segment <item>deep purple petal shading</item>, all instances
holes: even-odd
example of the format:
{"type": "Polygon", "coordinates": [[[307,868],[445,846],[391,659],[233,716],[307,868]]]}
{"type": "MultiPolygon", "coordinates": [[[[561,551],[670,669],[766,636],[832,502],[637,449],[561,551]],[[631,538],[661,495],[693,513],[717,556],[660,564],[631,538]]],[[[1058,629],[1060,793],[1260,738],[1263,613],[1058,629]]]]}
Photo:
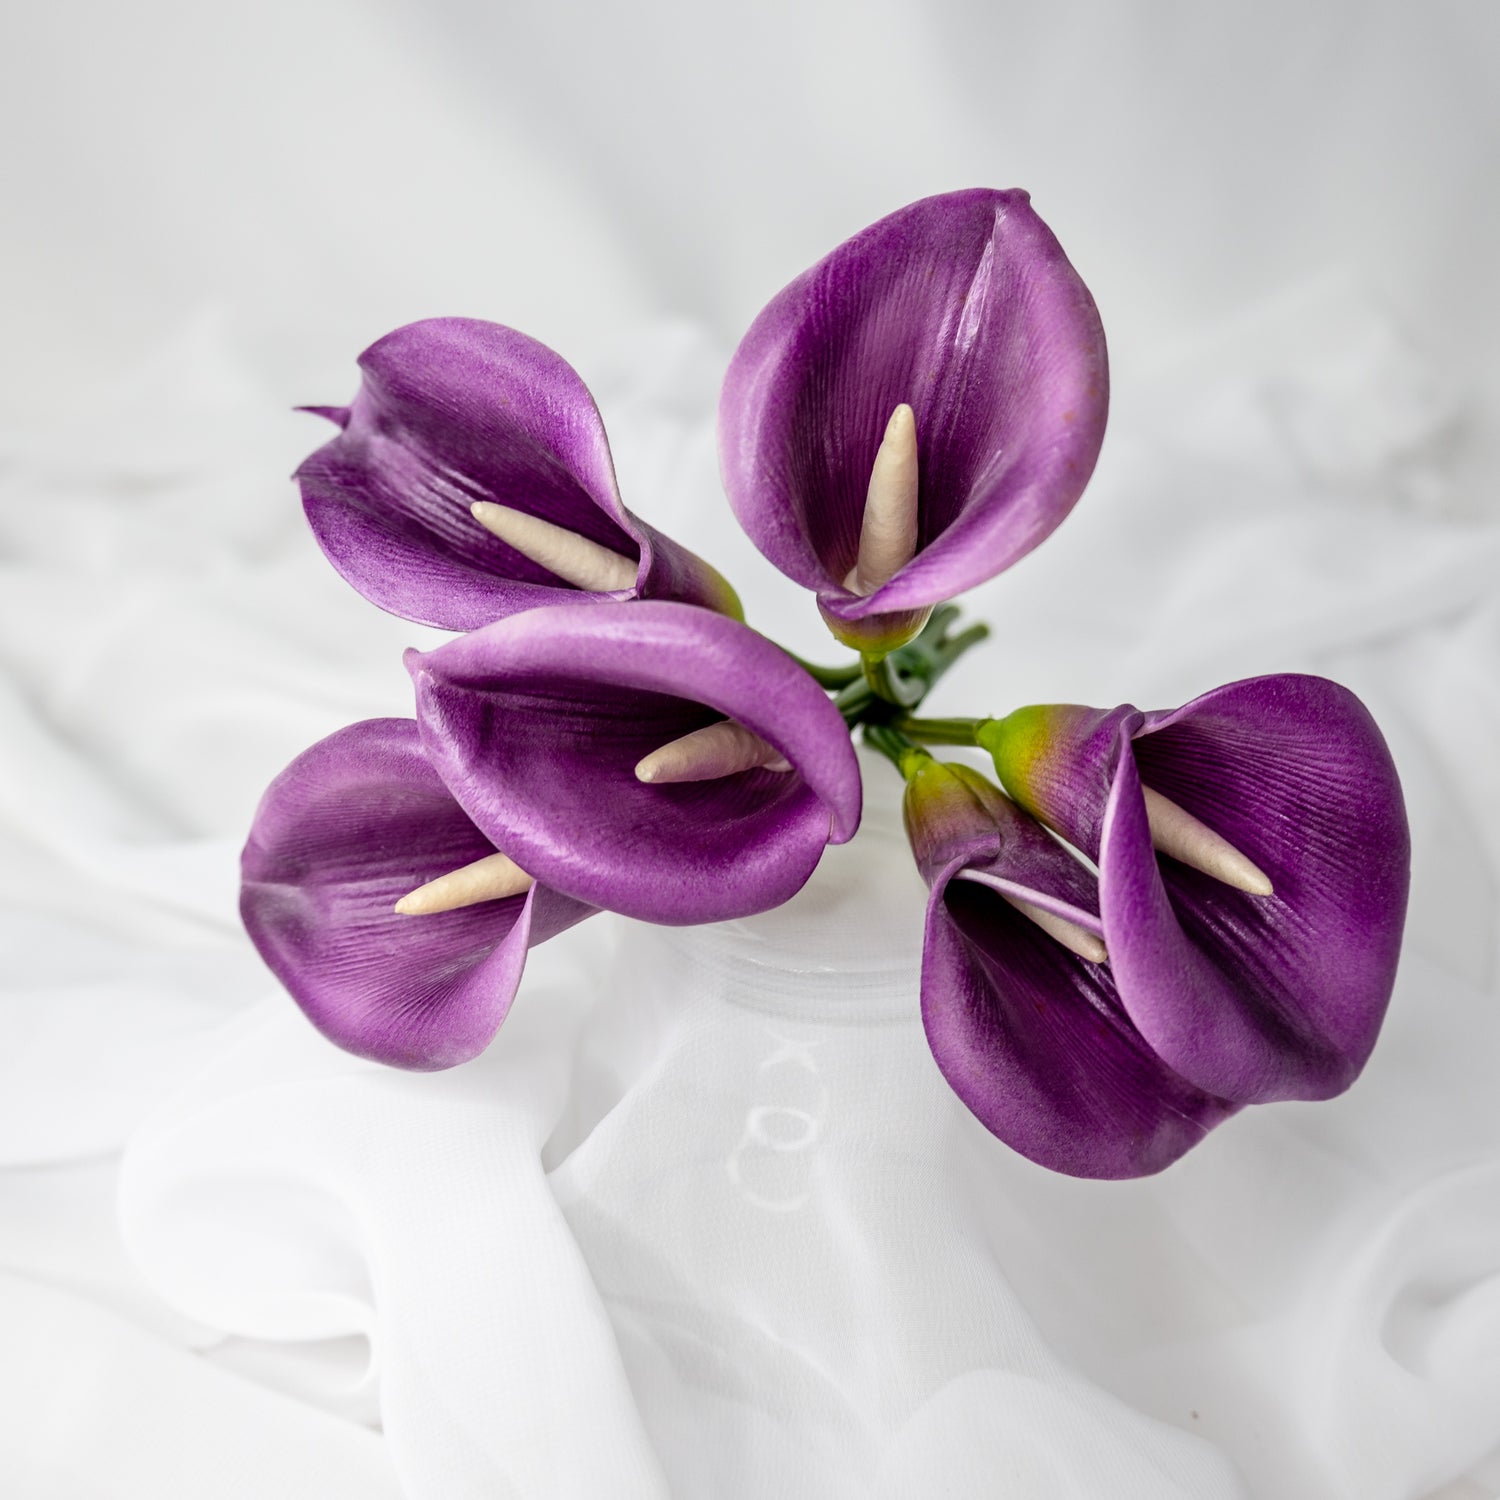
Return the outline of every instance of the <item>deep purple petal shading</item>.
{"type": "Polygon", "coordinates": [[[575,371],[547,347],[509,328],[471,319],[435,319],[404,326],[373,344],[360,358],[364,384],[349,409],[318,409],[343,426],[339,436],[309,457],[297,472],[309,524],[333,566],[367,599],[404,618],[452,630],[470,629],[523,610],[553,602],[640,596],[681,599],[738,614],[732,591],[706,563],[634,517],[621,503],[605,431],[591,395],[575,371]],[[475,500],[518,508],[576,532],[639,563],[635,588],[623,594],[591,594],[566,583],[488,533],[468,512],[475,500]]]}
{"type": "Polygon", "coordinates": [[[828,842],[846,842],[857,829],[861,795],[858,765],[843,720],[822,689],[779,647],[725,616],[679,604],[642,602],[550,607],[508,619],[423,654],[408,652],[424,746],[451,791],[480,828],[531,874],[578,899],[666,925],[713,921],[770,909],[802,887],[828,842]],[[786,774],[757,769],[710,781],[646,785],[633,775],[638,760],[666,743],[728,715],[772,743],[795,768],[786,774]]]}
{"type": "Polygon", "coordinates": [[[825,614],[849,621],[930,606],[994,576],[1041,542],[1065,518],[1091,475],[1102,440],[1109,392],[1103,329],[1089,293],[1023,192],[976,189],[920,200],[859,233],[780,292],[755,320],[732,360],[718,408],[721,464],[731,504],[753,542],[778,569],[817,593],[825,614]],[[886,585],[862,599],[843,587],[856,558],[870,470],[891,412],[904,401],[915,411],[920,463],[918,553],[886,585]]]}
{"type": "Polygon", "coordinates": [[[1090,963],[1065,949],[989,887],[961,877],[965,870],[979,869],[1025,899],[1089,923],[1094,900],[1092,878],[1043,829],[964,767],[944,766],[912,783],[920,798],[922,780],[962,779],[975,794],[966,833],[951,813],[946,833],[934,839],[908,805],[908,822],[918,862],[931,886],[923,953],[922,1016],[934,1058],[955,1092],[992,1133],[1041,1166],[1082,1178],[1128,1178],[1158,1172],[1193,1146],[1237,1107],[1196,1088],[1170,1069],[1142,1039],[1121,1004],[1108,966],[1090,963]]]}
{"type": "Polygon", "coordinates": [[[1399,779],[1381,734],[1359,699],[1337,684],[1317,677],[1286,675],[1248,680],[1217,689],[1174,712],[1147,714],[1114,779],[1099,852],[1101,905],[1116,978],[1137,1025],[1168,1062],[1202,1085],[1246,1102],[1332,1097],[1354,1082],[1375,1044],[1394,983],[1407,901],[1411,849],[1399,779]],[[1272,896],[1252,896],[1168,859],[1153,859],[1138,787],[1142,781],[1178,803],[1246,854],[1272,880],[1272,896]]]}
{"type": "Polygon", "coordinates": [[[1243,1102],[1331,1097],[1347,1088],[1362,1069],[1377,1038],[1394,982],[1409,885],[1409,837],[1399,781],[1384,739],[1356,696],[1325,678],[1286,674],[1240,681],[1212,691],[1177,710],[1145,713],[1126,706],[1108,712],[1064,706],[1022,710],[980,732],[1009,791],[1100,864],[1100,909],[1112,970],[1125,1006],[1145,1038],[1171,1066],[1207,1090],[1243,1102]],[[1269,877],[1272,895],[1249,895],[1153,851],[1140,787],[1143,783],[1171,799],[1238,848],[1269,877]]]}
{"type": "Polygon", "coordinates": [[[324,1035],[353,1053],[405,1068],[436,1070],[469,1060],[485,1048],[506,1016],[519,982],[527,950],[590,915],[593,908],[537,884],[525,895],[431,915],[399,917],[392,908],[399,897],[430,879],[495,852],[495,847],[464,814],[425,759],[414,720],[384,719],[354,724],[309,749],[275,779],[260,803],[242,859],[242,915],[248,932],[265,961],[324,1035]]]}

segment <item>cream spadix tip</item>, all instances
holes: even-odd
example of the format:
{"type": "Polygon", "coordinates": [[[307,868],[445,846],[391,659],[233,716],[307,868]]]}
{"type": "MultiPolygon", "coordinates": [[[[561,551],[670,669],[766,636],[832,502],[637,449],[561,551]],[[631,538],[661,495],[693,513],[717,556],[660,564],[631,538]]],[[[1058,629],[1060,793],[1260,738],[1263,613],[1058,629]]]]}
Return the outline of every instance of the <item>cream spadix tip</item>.
{"type": "Polygon", "coordinates": [[[1273,894],[1273,883],[1248,857],[1184,809],[1151,788],[1142,786],[1153,846],[1159,851],[1211,877],[1250,894],[1266,896],[1273,894]]]}
{"type": "Polygon", "coordinates": [[[918,453],[915,415],[910,405],[903,403],[894,408],[875,458],[868,486],[856,564],[845,584],[852,592],[866,596],[887,583],[915,555],[918,529],[918,453]]]}
{"type": "Polygon", "coordinates": [[[731,720],[724,720],[692,732],[659,748],[641,759],[635,768],[635,775],[642,783],[663,784],[716,779],[747,770],[761,768],[776,772],[788,772],[793,768],[777,749],[745,727],[731,720]]]}
{"type": "Polygon", "coordinates": [[[405,895],[395,904],[394,911],[402,915],[426,915],[523,894],[534,884],[533,880],[503,853],[497,852],[426,883],[405,895]]]}
{"type": "Polygon", "coordinates": [[[514,549],[570,585],[593,592],[614,592],[632,588],[636,582],[638,563],[579,534],[518,509],[482,501],[471,504],[470,513],[482,527],[514,549]]]}
{"type": "Polygon", "coordinates": [[[965,869],[958,872],[955,878],[981,884],[995,890],[1007,903],[1070,951],[1091,962],[1101,964],[1107,961],[1107,948],[1099,936],[1069,919],[1011,893],[983,872],[965,869]]]}

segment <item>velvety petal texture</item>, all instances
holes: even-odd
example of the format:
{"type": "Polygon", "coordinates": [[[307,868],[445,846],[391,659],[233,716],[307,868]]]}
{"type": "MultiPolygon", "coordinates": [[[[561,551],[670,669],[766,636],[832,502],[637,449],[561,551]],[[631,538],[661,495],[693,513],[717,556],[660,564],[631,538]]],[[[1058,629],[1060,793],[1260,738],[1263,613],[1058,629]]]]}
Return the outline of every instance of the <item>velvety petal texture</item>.
{"type": "Polygon", "coordinates": [[[1242,1102],[1333,1096],[1353,1083],[1374,1045],[1393,986],[1406,910],[1410,860],[1409,835],[1399,781],[1385,742],[1369,713],[1350,691],[1321,677],[1278,674],[1217,688],[1177,710],[1143,713],[1129,706],[1103,712],[1070,705],[1024,709],[979,731],[1010,794],[1097,861],[1105,944],[1122,1001],[1142,1035],[1169,1064],[1201,1087],[1242,1102]],[[1142,785],[1167,797],[1248,857],[1272,881],[1272,895],[1250,895],[1153,850],[1142,785]]]}
{"type": "Polygon", "coordinates": [[[739,521],[766,557],[791,578],[815,591],[831,625],[926,608],[992,577],[1041,542],[1065,518],[1089,479],[1102,441],[1109,393],[1103,329],[1090,294],[1024,192],[977,189],[923,199],[865,229],[785,288],[758,316],[731,361],[719,408],[720,453],[726,489],[739,521]],[[863,598],[844,587],[856,558],[871,468],[889,418],[900,402],[914,408],[920,466],[917,553],[887,584],[863,598]]]}
{"type": "Polygon", "coordinates": [[[424,757],[415,721],[385,718],[352,725],[307,750],[272,783],[258,809],[242,859],[242,917],[258,951],[321,1032],[345,1049],[387,1064],[416,1069],[446,1068],[478,1055],[494,1036],[514,998],[528,949],[590,915],[594,908],[538,884],[523,895],[430,915],[398,916],[392,909],[399,897],[432,879],[496,851],[464,813],[424,757]]]}
{"type": "Polygon", "coordinates": [[[807,880],[827,843],[847,841],[858,827],[861,791],[858,765],[842,718],[823,690],[782,649],[726,616],[680,604],[637,602],[550,607],[510,618],[424,654],[408,653],[424,744],[434,765],[474,822],[527,872],[578,899],[650,921],[679,924],[713,921],[769,909],[787,899],[807,880]],[[790,772],[755,769],[709,781],[644,785],[633,769],[650,751],[727,716],[769,741],[794,767],[790,772]]]}
{"type": "Polygon", "coordinates": [[[910,780],[904,809],[913,850],[930,891],[923,951],[922,1016],[933,1055],[954,1090],[987,1128],[1013,1148],[1044,1167],[1085,1178],[1128,1178],[1158,1172],[1188,1150],[1237,1107],[1194,1086],[1171,1069],[1142,1038],[1123,1008],[1108,965],[1095,964],[1071,952],[1003,898],[1002,891],[1099,932],[1094,881],[1085,868],[981,776],[964,766],[931,761],[910,780]]]}
{"type": "Polygon", "coordinates": [[[317,409],[340,425],[339,436],[311,456],[297,472],[309,524],[332,565],[366,598],[402,618],[463,631],[547,603],[595,598],[657,597],[683,600],[740,615],[733,591],[710,566],[633,516],[620,500],[605,430],[591,395],[575,371],[549,348],[511,329],[478,320],[448,318],[410,324],[380,339],[360,356],[363,384],[349,409],[317,409]],[[486,531],[469,512],[477,500],[519,509],[584,537],[639,564],[633,589],[593,595],[572,586],[486,531]]]}

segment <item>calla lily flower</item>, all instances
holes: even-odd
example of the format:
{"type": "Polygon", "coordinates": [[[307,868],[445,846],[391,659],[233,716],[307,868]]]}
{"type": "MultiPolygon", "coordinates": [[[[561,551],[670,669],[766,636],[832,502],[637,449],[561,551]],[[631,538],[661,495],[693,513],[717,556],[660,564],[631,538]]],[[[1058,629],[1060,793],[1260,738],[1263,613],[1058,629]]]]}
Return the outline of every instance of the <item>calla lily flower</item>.
{"type": "Polygon", "coordinates": [[[969,190],[920,200],[864,230],[787,286],[756,318],[730,364],[719,407],[720,454],[726,490],[739,521],[764,555],[785,574],[816,593],[826,621],[839,638],[866,651],[885,651],[912,635],[930,607],[996,575],[1039,544],[1066,516],[1090,478],[1102,440],[1109,392],[1103,329],[1089,293],[1023,191],[969,190]],[[916,504],[915,522],[904,532],[882,511],[883,561],[872,580],[861,582],[877,490],[916,504]],[[898,473],[906,421],[905,406],[914,421],[916,463],[908,481],[898,473]]]}
{"type": "Polygon", "coordinates": [[[408,652],[424,747],[449,789],[483,833],[537,879],[582,901],[664,925],[706,922],[763,911],[787,899],[806,882],[828,842],[845,842],[857,830],[861,795],[858,765],[843,719],[821,687],[779,647],[724,615],[671,602],[639,602],[549,607],[514,616],[424,653],[408,652]],[[708,735],[706,777],[688,780],[677,769],[652,780],[659,750],[727,720],[739,727],[708,735]],[[764,745],[756,765],[736,753],[741,729],[764,745]]]}
{"type": "Polygon", "coordinates": [[[733,590],[708,564],[635,517],[621,502],[604,427],[590,393],[572,367],[545,346],[511,329],[472,319],[437,319],[406,325],[378,341],[359,358],[364,384],[348,408],[312,408],[342,428],[338,436],[306,460],[297,473],[307,517],[318,543],[340,574],[371,602],[403,618],[451,630],[468,630],[538,605],[594,598],[662,598],[686,601],[741,616],[733,590]]]}
{"type": "Polygon", "coordinates": [[[1070,705],[1032,707],[980,725],[974,736],[992,755],[1002,783],[1016,801],[1097,862],[1103,938],[1121,1001],[1141,1035],[1169,1066],[1203,1089],[1240,1102],[1333,1097],[1353,1083],[1374,1045],[1394,982],[1408,892],[1409,837],[1399,781],[1385,742],[1367,710],[1349,690],[1317,676],[1277,675],[1230,683],[1172,711],[1098,710],[1070,705]]]}
{"type": "Polygon", "coordinates": [[[1123,1008],[1104,955],[1094,881],[1081,864],[976,771],[925,757],[909,778],[904,808],[908,837],[929,890],[921,983],[922,1018],[933,1055],[952,1088],[990,1131],[1037,1164],[1075,1176],[1122,1179],[1158,1172],[1188,1150],[1237,1107],[1194,1086],[1174,1072],[1144,1040],[1123,1008]]]}
{"type": "Polygon", "coordinates": [[[268,789],[256,814],[242,860],[242,917],[264,960],[323,1034],[352,1053],[413,1070],[445,1068],[473,1058],[489,1044],[511,1006],[529,949],[589,916],[595,908],[536,883],[523,894],[418,916],[396,914],[396,901],[427,881],[496,854],[496,848],[465,815],[425,758],[413,720],[385,719],[357,723],[319,742],[287,767],[268,789]]]}

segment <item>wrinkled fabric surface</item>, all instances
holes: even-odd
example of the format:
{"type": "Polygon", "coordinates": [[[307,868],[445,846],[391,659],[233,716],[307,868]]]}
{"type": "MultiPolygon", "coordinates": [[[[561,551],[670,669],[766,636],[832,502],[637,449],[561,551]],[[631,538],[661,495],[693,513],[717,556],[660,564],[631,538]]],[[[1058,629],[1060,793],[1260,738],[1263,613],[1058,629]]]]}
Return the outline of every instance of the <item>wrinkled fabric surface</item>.
{"type": "Polygon", "coordinates": [[[50,142],[17,176],[3,241],[14,334],[0,353],[0,1008],[0,1493],[24,1497],[383,1500],[989,1496],[1038,1500],[1475,1500],[1500,1493],[1500,771],[1500,522],[1492,451],[1494,295],[1477,280],[1492,222],[1470,185],[1492,133],[1465,101],[1481,56],[1472,11],[1438,5],[1415,40],[1386,11],[1347,6],[1219,36],[1127,6],[1089,35],[1003,7],[939,6],[926,33],[821,7],[802,55],[760,31],[714,51],[684,14],[648,8],[635,54],[605,18],[577,57],[543,14],[375,5],[322,1],[247,12],[95,7],[86,45],[39,10],[4,57],[9,140],[50,142]],[[865,825],[785,908],[716,927],[665,929],[599,916],[537,949],[495,1046],[451,1073],[401,1076],[339,1052],[313,1031],[254,955],[236,920],[238,850],[264,785],[303,748],[352,720],[412,712],[400,651],[444,638],[370,608],[328,569],[285,477],[327,431],[288,406],[349,399],[357,351],[391,326],[437,312],[502,318],[556,344],[597,392],[631,506],[726,572],[755,623],[815,658],[834,659],[811,602],[759,560],[721,498],[711,426],[719,376],[758,300],[878,213],[962,179],[1028,187],[1096,293],[1116,361],[1112,420],[1094,483],[1055,538],[966,602],[996,628],[929,700],[932,714],[999,713],[1026,702],[1176,704],[1229,679],[1282,670],[1330,675],[1362,696],[1389,739],[1408,797],[1415,860],[1408,937],[1386,1029],[1362,1078],[1339,1100],[1244,1110],[1158,1178],[1106,1184],[1050,1176],[990,1138],[941,1081],[917,1014],[923,887],[903,846],[895,772],[867,755],[865,825]],[[533,93],[565,73],[574,91],[637,109],[606,123],[533,93]],[[889,148],[872,83],[901,76],[909,141],[889,148]],[[1290,226],[1244,242],[1240,205],[1266,215],[1273,160],[1290,226]],[[989,76],[1002,26],[1025,77],[1000,90],[989,76]],[[724,70],[787,92],[769,116],[724,70]],[[1083,120],[1061,133],[1045,79],[1083,120]],[[474,64],[502,58],[509,93],[474,64]]]}

